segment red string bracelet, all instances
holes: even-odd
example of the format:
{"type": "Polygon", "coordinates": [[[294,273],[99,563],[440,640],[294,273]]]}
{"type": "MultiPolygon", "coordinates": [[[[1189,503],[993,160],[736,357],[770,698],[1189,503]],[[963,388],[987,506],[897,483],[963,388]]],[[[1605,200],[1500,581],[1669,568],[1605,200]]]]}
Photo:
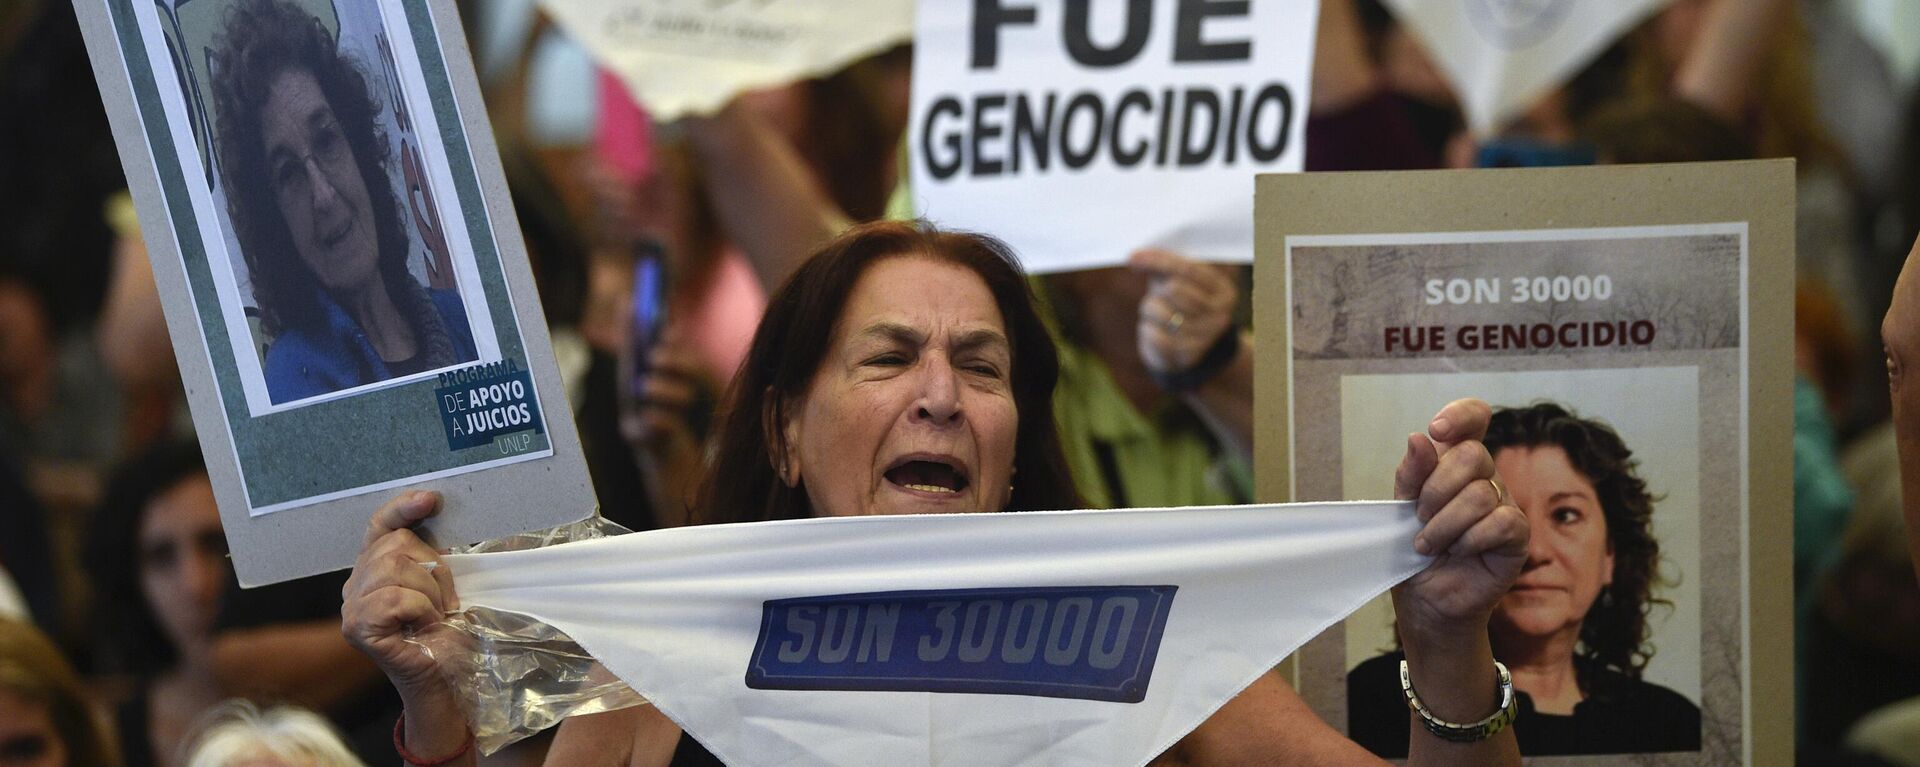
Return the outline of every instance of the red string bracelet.
{"type": "Polygon", "coordinates": [[[474,744],[474,736],[471,729],[467,729],[465,739],[457,750],[441,758],[429,760],[421,758],[409,751],[404,744],[404,712],[396,721],[393,734],[394,746],[398,754],[406,764],[416,767],[442,767],[466,755],[474,744]]]}

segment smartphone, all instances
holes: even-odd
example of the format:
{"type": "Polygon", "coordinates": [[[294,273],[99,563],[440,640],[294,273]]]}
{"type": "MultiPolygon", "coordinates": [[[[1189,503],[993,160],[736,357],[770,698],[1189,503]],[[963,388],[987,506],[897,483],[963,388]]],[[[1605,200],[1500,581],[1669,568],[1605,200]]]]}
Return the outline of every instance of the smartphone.
{"type": "Polygon", "coordinates": [[[667,309],[667,277],[664,247],[655,240],[644,239],[635,246],[632,307],[628,352],[630,356],[628,390],[636,395],[640,392],[649,368],[650,355],[657,343],[666,319],[667,309]]]}
{"type": "Polygon", "coordinates": [[[1583,142],[1558,144],[1517,137],[1491,139],[1479,147],[1476,156],[1476,166],[1483,168],[1550,167],[1594,165],[1597,160],[1597,152],[1593,145],[1583,142]]]}

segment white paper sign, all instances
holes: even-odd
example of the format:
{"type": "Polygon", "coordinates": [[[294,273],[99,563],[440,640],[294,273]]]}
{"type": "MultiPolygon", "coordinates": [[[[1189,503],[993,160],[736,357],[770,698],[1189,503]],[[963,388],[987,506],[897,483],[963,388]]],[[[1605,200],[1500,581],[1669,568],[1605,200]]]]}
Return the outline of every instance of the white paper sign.
{"type": "Polygon", "coordinates": [[[740,92],[830,73],[864,56],[908,40],[912,33],[912,0],[543,0],[540,5],[600,63],[616,74],[657,120],[668,121],[686,114],[714,112],[740,92]]]}
{"type": "Polygon", "coordinates": [[[1457,92],[1470,129],[1477,136],[1490,136],[1552,89],[1568,81],[1613,42],[1671,0],[1383,0],[1401,22],[1418,36],[1457,92]]]}
{"type": "Polygon", "coordinates": [[[462,603],[531,615],[562,630],[729,765],[1140,765],[1167,749],[1299,645],[1428,563],[1411,546],[1420,525],[1410,501],[1094,511],[856,517],[674,528],[518,552],[447,557],[462,603]]]}
{"type": "Polygon", "coordinates": [[[1138,0],[1098,3],[1081,0],[922,0],[916,33],[910,150],[916,211],[942,226],[985,231],[1009,241],[1032,273],[1118,265],[1135,249],[1161,245],[1203,259],[1247,262],[1252,258],[1253,177],[1258,172],[1300,171],[1303,165],[1310,71],[1318,5],[1314,0],[1265,0],[1255,3],[1214,0],[1138,0]]]}

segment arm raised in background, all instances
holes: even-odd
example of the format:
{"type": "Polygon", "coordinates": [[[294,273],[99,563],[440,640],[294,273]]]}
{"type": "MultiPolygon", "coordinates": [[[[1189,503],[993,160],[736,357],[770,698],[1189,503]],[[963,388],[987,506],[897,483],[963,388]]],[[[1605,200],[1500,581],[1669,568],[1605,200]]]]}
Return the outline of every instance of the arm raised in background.
{"type": "Polygon", "coordinates": [[[685,118],[686,132],[701,171],[706,193],[725,232],[745,253],[762,282],[769,290],[781,284],[816,247],[845,230],[852,222],[815,180],[799,153],[756,114],[749,104],[738,98],[715,116],[685,118]]]}
{"type": "Polygon", "coordinates": [[[214,674],[224,694],[257,699],[284,700],[323,712],[348,700],[380,679],[378,669],[343,639],[337,622],[328,618],[309,621],[220,632],[214,641],[212,661],[214,674]]]}
{"type": "Polygon", "coordinates": [[[1131,254],[1128,267],[1146,276],[1149,284],[1138,313],[1138,345],[1141,358],[1148,371],[1164,382],[1203,367],[1210,370],[1197,385],[1172,387],[1218,438],[1244,462],[1252,462],[1253,365],[1250,339],[1243,338],[1232,317],[1240,295],[1225,267],[1192,260],[1167,250],[1149,249],[1131,254]],[[1233,355],[1225,359],[1207,359],[1217,346],[1233,355]]]}
{"type": "Polygon", "coordinates": [[[1383,87],[1383,80],[1368,51],[1363,26],[1354,0],[1322,0],[1318,22],[1317,42],[1315,47],[1310,112],[1315,115],[1330,114],[1356,105],[1383,87]]]}
{"type": "MultiPolygon", "coordinates": [[[[1699,27],[1677,69],[1673,85],[1675,94],[1713,112],[1736,126],[1745,123],[1760,69],[1779,30],[1789,17],[1792,0],[1696,0],[1695,7],[1677,6],[1668,13],[1700,13],[1699,27]]],[[[1675,22],[1684,27],[1688,20],[1682,19],[1675,22]]]]}
{"type": "Polygon", "coordinates": [[[658,341],[649,351],[638,392],[621,392],[619,405],[620,433],[631,447],[644,480],[656,524],[666,528],[689,524],[704,467],[701,448],[688,416],[695,407],[712,408],[710,395],[703,402],[702,389],[711,390],[712,385],[703,379],[699,360],[681,324],[670,319],[662,330],[658,341]]]}

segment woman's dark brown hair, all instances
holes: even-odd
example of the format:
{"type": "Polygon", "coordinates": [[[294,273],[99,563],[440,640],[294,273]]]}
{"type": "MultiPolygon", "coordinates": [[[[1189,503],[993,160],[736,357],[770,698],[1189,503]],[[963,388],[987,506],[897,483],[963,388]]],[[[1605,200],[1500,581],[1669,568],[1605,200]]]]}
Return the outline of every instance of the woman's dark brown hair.
{"type": "Polygon", "coordinates": [[[1510,447],[1556,446],[1563,450],[1572,466],[1593,485],[1604,515],[1614,560],[1613,578],[1590,607],[1582,624],[1578,655],[1588,663],[1578,664],[1584,686],[1590,683],[1585,671],[1589,667],[1609,668],[1638,680],[1653,651],[1646,644],[1649,634],[1648,615],[1655,604],[1671,604],[1653,596],[1660,548],[1650,529],[1654,498],[1636,473],[1637,463],[1619,435],[1605,423],[1578,417],[1558,404],[1542,402],[1520,408],[1499,408],[1493,413],[1484,444],[1491,455],[1510,447]]]}
{"type": "Polygon", "coordinates": [[[770,299],[747,356],[726,398],[715,458],[706,476],[698,518],[704,523],[806,518],[813,515],[804,487],[788,487],[775,475],[774,458],[786,447],[771,441],[779,438],[784,406],[803,398],[827,352],[835,326],[857,280],[874,264],[893,257],[918,256],[958,265],[977,274],[995,298],[1012,347],[1011,385],[1019,417],[1014,462],[1016,482],[1007,510],[1069,509],[1080,506],[1053,421],[1052,396],[1059,369],[1054,345],[1035,310],[1026,279],[1009,247],[992,237],[970,233],[942,231],[924,223],[879,222],[857,226],[815,252],[770,299]]]}
{"type": "Polygon", "coordinates": [[[262,128],[262,111],[281,75],[291,69],[311,72],[341,127],[371,201],[381,274],[400,301],[418,291],[403,287],[412,280],[405,264],[410,240],[385,165],[390,147],[376,120],[382,107],[360,66],[339,52],[335,39],[316,17],[285,0],[246,0],[233,6],[226,17],[214,74],[218,163],[225,183],[230,217],[253,283],[253,291],[268,333],[275,335],[287,327],[323,328],[316,287],[320,283],[299,257],[272,190],[262,128]]]}
{"type": "MultiPolygon", "coordinates": [[[[89,547],[95,580],[94,631],[96,641],[94,671],[138,676],[159,674],[176,666],[180,651],[164,631],[142,587],[142,573],[150,558],[140,544],[140,530],[154,501],[189,480],[207,481],[205,462],[197,441],[172,439],[159,444],[117,469],[93,518],[89,547]]],[[[224,551],[224,538],[217,545],[224,551]]]]}

